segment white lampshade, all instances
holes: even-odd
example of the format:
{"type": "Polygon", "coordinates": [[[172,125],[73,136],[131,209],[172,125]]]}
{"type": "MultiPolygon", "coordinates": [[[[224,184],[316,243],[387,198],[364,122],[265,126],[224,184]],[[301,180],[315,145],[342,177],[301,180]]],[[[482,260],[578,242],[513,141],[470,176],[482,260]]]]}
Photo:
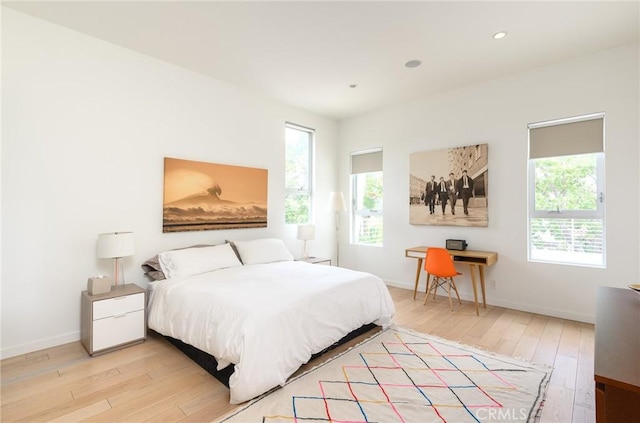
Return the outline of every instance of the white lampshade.
{"type": "Polygon", "coordinates": [[[341,192],[331,192],[329,198],[328,209],[335,212],[346,211],[346,205],[343,193],[341,192]]]}
{"type": "Polygon", "coordinates": [[[134,254],[134,243],[133,232],[115,232],[113,233],[103,233],[98,235],[97,252],[97,258],[117,258],[130,256],[134,254]]]}
{"type": "Polygon", "coordinates": [[[315,226],[310,224],[306,224],[308,225],[299,225],[297,231],[297,239],[306,241],[309,240],[313,240],[315,236],[315,226]]]}

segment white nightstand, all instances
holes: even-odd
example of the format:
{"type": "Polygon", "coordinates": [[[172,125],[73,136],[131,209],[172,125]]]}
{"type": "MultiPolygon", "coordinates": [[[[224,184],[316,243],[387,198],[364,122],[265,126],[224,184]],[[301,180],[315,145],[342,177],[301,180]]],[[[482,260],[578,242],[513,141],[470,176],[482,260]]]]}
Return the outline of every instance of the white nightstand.
{"type": "Polygon", "coordinates": [[[309,263],[316,264],[320,264],[327,265],[331,266],[331,259],[327,258],[319,257],[310,257],[308,258],[302,258],[296,259],[299,261],[303,261],[309,263]]]}
{"type": "Polygon", "coordinates": [[[94,295],[89,295],[87,290],[82,292],[81,301],[81,340],[90,355],[98,354],[118,349],[131,344],[144,341],[146,337],[146,291],[133,283],[112,288],[109,293],[94,295]]]}

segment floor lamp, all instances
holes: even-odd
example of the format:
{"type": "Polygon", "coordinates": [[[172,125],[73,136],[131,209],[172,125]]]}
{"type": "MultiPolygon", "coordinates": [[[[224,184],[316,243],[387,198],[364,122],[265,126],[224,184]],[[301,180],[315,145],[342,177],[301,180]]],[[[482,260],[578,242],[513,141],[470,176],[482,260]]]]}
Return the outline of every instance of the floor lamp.
{"type": "Polygon", "coordinates": [[[336,262],[339,267],[339,244],[340,240],[339,235],[340,222],[339,217],[339,213],[347,210],[345,201],[344,196],[342,192],[331,192],[329,199],[329,210],[334,211],[335,213],[336,237],[336,262]]]}

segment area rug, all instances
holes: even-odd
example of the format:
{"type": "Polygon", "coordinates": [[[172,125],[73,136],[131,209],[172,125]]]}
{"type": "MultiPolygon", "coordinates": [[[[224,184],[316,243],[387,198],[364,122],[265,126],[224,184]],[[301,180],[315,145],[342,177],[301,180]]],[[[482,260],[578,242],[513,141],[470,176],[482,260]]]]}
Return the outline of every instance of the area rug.
{"type": "Polygon", "coordinates": [[[475,422],[538,422],[552,368],[537,365],[484,351],[392,325],[356,346],[289,381],[282,387],[262,396],[224,417],[220,422],[308,423],[333,422],[337,423],[446,422],[454,423],[475,422]]]}

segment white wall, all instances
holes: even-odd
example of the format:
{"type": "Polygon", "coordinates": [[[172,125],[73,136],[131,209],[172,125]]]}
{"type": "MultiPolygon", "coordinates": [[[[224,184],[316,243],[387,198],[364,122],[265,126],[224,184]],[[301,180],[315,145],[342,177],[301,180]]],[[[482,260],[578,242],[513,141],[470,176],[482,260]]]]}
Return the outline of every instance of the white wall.
{"type": "Polygon", "coordinates": [[[288,121],[316,129],[316,158],[321,165],[316,169],[317,217],[316,239],[309,244],[312,255],[331,255],[334,249],[333,215],[323,209],[330,191],[335,190],[337,171],[335,165],[337,126],[336,122],[267,100],[238,88],[28,16],[3,7],[2,22],[2,281],[2,357],[6,357],[79,339],[80,294],[89,276],[112,273],[111,262],[94,257],[97,233],[118,230],[133,230],[136,242],[136,255],[124,259],[127,282],[147,284],[139,265],[160,250],[197,243],[270,236],[283,237],[295,256],[300,256],[302,243],[295,239],[296,227],[283,225],[284,121],[288,121]],[[200,161],[266,168],[269,172],[268,228],[162,234],[163,157],[167,156],[200,161]]]}
{"type": "MultiPolygon", "coordinates": [[[[349,192],[349,152],[376,147],[384,147],[384,248],[350,246],[347,231],[341,233],[341,265],[373,272],[392,283],[413,289],[416,260],[404,258],[404,248],[416,245],[443,245],[446,238],[467,239],[470,249],[498,251],[500,260],[487,271],[487,279],[496,281],[497,288],[487,291],[488,303],[583,321],[593,321],[596,286],[603,285],[624,287],[639,280],[639,199],[634,184],[639,181],[639,48],[637,44],[604,52],[386,109],[339,122],[339,183],[344,192],[349,192]],[[606,111],[606,193],[607,269],[602,269],[527,262],[527,123],[606,111]],[[412,152],[447,148],[485,142],[489,144],[489,228],[410,226],[408,204],[409,156],[412,152]]],[[[467,299],[472,298],[468,268],[461,267],[463,282],[458,284],[467,299]]],[[[343,228],[348,224],[348,213],[342,215],[343,228]]],[[[425,286],[423,273],[421,289],[425,286]]]]}

